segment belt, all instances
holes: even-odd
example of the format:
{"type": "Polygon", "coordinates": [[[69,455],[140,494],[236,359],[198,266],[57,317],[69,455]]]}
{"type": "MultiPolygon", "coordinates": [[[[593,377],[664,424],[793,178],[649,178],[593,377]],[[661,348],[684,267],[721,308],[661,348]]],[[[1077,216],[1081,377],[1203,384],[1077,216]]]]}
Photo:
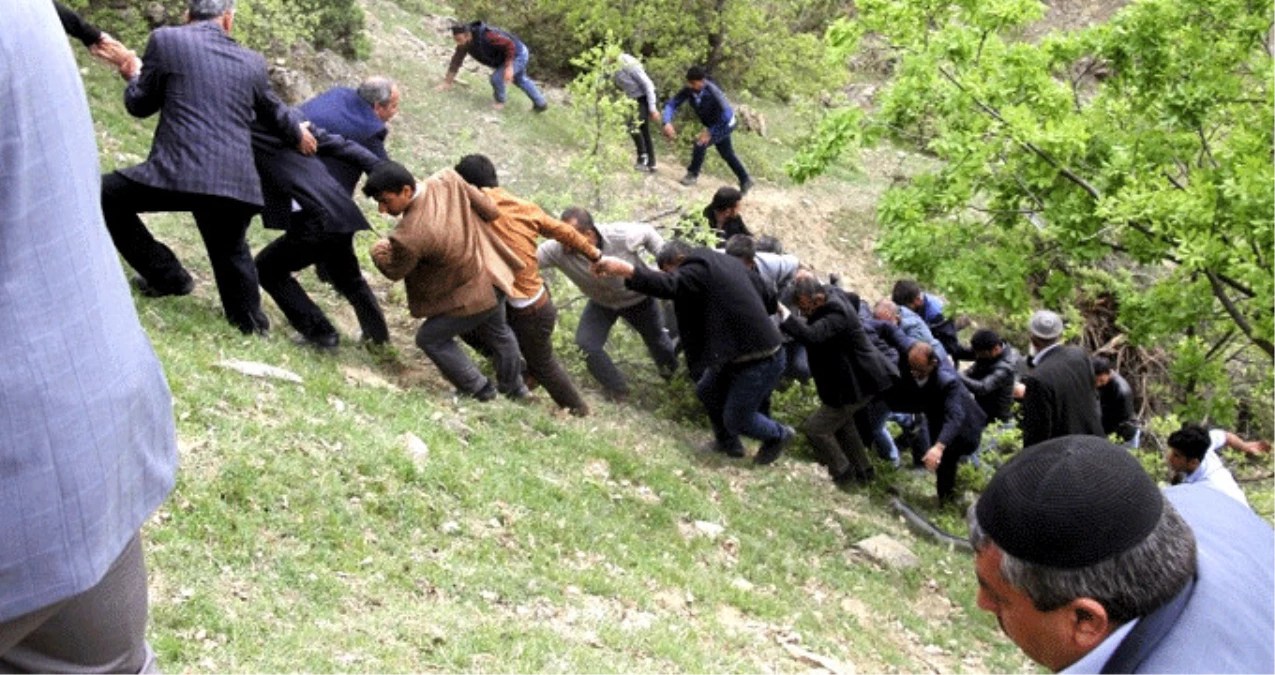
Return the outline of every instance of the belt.
{"type": "Polygon", "coordinates": [[[730,364],[744,364],[762,360],[773,356],[782,348],[782,344],[772,349],[755,352],[743,355],[732,360],[730,364]]]}

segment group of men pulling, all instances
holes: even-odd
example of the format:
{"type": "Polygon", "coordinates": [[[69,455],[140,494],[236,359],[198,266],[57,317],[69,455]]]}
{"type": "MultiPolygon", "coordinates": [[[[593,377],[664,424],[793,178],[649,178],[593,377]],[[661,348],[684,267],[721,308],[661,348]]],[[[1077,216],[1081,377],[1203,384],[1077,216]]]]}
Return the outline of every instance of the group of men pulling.
{"type": "MultiPolygon", "coordinates": [[[[370,227],[352,197],[356,184],[398,223],[371,247],[371,260],[386,278],[404,281],[410,314],[422,320],[415,342],[462,396],[525,398],[532,379],[562,408],[587,416],[590,408],[554,355],[552,336],[558,316],[540,269],[560,269],[586,297],[575,340],[608,400],[625,401],[631,388],[604,346],[619,318],[639,333],[661,376],[673,377],[681,354],[713,428],[713,450],[744,457],[743,436],[759,441],[755,464],[778,460],[796,432],[770,415],[770,395],[783,378],[813,379],[820,404],[803,429],[834,482],[847,488],[873,477],[867,447],[898,464],[890,419],[909,431],[913,462],[936,472],[939,500],[952,499],[958,462],[977,451],[987,423],[1009,424],[1019,399],[1024,450],[1000,469],[969,513],[979,604],[1031,658],[1057,672],[1273,672],[1275,532],[1254,514],[1216,452],[1225,446],[1256,454],[1270,447],[1190,424],[1168,438],[1167,461],[1185,485],[1161,491],[1132,456],[1103,436],[1139,442],[1128,386],[1108,364],[1063,341],[1063,320],[1048,310],[1032,315],[1028,359],[990,330],[979,331],[963,346],[940,300],[906,279],[875,304],[818,277],[771,237],[753,236],[740,217],[740,201],[752,183],[730,148],[730,105],[698,68],[665,109],[666,134],[675,107],[689,100],[706,124],[684,183],[693,183],[707,145],[716,145],[741,182],[718,191],[703,216],[721,246],[695,247],[643,223],[595,223],[589,211],[574,206],[555,218],[501,187],[492,161],[475,154],[422,180],[387,156],[384,141],[401,93],[388,78],[371,77],[356,89],[336,88],[292,109],[270,92],[264,58],[230,40],[234,0],[190,0],[188,25],[155,30],[142,59],[58,5],[62,26],[126,77],[125,106],[134,116],[160,115],[148,161],[101,176],[99,204],[93,134],[82,85],[48,4],[18,3],[0,32],[0,50],[16,59],[1,80],[9,103],[0,121],[0,172],[11,178],[0,202],[0,314],[13,333],[0,346],[3,409],[0,520],[11,535],[0,557],[0,670],[24,672],[152,672],[157,664],[145,641],[146,583],[140,528],[175,486],[176,446],[171,395],[137,317],[104,228],[146,296],[189,295],[195,282],[169,248],[152,237],[138,213],[189,210],[205,243],[227,320],[247,335],[270,329],[257,289],[264,287],[305,341],[325,350],[340,344],[336,329],[292,275],[311,265],[352,304],[365,340],[381,345],[390,339],[385,318],[357,263],[353,235],[370,227]],[[282,234],[253,257],[243,236],[256,213],[282,234]],[[493,360],[494,382],[479,372],[458,341],[493,360]],[[32,215],[55,210],[64,217],[49,225],[32,215]]],[[[508,81],[526,90],[539,112],[546,104],[525,73],[529,52],[516,37],[478,23],[454,28],[458,50],[443,85],[449,87],[466,53],[495,68],[491,82],[500,105],[508,81]]],[[[635,58],[626,57],[616,81],[637,101],[638,118],[657,117],[653,90],[635,58]]],[[[655,167],[645,123],[633,130],[642,171],[655,167]]]]}

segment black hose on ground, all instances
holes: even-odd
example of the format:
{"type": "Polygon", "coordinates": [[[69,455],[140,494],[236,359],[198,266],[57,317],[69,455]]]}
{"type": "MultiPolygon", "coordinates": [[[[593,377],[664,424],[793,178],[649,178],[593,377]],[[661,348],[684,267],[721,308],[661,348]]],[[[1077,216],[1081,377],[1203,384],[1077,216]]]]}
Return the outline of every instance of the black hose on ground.
{"type": "Polygon", "coordinates": [[[890,507],[897,513],[903,517],[909,528],[916,534],[931,540],[938,544],[948,546],[956,550],[972,554],[974,553],[973,547],[967,539],[955,536],[947,532],[930,522],[897,497],[893,497],[890,501],[890,507]]]}

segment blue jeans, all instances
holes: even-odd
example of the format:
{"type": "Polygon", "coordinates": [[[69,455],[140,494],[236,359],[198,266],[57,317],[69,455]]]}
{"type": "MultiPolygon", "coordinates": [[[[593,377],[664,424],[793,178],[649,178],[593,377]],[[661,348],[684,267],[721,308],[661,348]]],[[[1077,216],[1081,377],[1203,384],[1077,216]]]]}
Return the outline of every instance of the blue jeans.
{"type": "Polygon", "coordinates": [[[779,349],[773,356],[742,364],[729,364],[708,368],[696,385],[696,393],[708,413],[719,449],[738,448],[741,435],[763,441],[780,440],[784,434],[783,426],[761,413],[760,408],[778,382],[786,361],[783,350],[779,349]]]}
{"type": "Polygon", "coordinates": [[[900,461],[898,449],[886,426],[886,422],[891,414],[885,402],[875,397],[870,403],[863,408],[856,416],[856,424],[861,425],[860,430],[867,430],[870,435],[868,439],[875,446],[878,456],[897,467],[900,461]]]}
{"type": "Polygon", "coordinates": [[[691,162],[687,169],[688,174],[698,176],[706,156],[708,145],[714,145],[722,158],[728,165],[737,178],[741,185],[750,180],[748,173],[734,152],[730,133],[728,132],[720,138],[711,138],[709,144],[701,145],[697,142],[693,144],[693,150],[691,162]]]}
{"type": "MultiPolygon", "coordinates": [[[[513,63],[513,83],[527,94],[536,107],[543,107],[546,103],[543,96],[534,83],[526,74],[526,69],[529,59],[529,51],[525,46],[520,44],[513,63]]],[[[504,104],[507,96],[504,75],[504,66],[495,69],[490,78],[495,101],[504,104]]]]}

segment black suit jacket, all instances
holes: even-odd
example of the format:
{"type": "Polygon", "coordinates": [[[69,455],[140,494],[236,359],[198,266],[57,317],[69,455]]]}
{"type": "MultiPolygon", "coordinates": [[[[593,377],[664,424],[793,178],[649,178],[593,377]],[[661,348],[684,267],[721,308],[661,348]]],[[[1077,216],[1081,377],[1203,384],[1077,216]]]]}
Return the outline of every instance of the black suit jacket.
{"type": "Polygon", "coordinates": [[[1021,405],[1023,416],[1022,425],[1024,448],[1057,437],[1074,434],[1104,436],[1091,362],[1085,350],[1077,346],[1059,345],[1035,359],[1031,369],[1022,377],[1027,391],[1021,405]]]}
{"type": "Polygon", "coordinates": [[[871,342],[849,300],[841,293],[825,290],[827,300],[806,321],[795,315],[789,317],[781,326],[781,330],[806,347],[810,366],[820,400],[826,405],[836,407],[852,404],[888,389],[892,383],[891,370],[897,377],[897,370],[871,342]]]}
{"type": "Polygon", "coordinates": [[[353,200],[350,192],[328,170],[320,158],[329,157],[370,172],[381,160],[361,146],[314,126],[310,129],[319,145],[315,155],[305,155],[259,125],[254,124],[252,139],[256,167],[261,177],[264,206],[262,216],[264,227],[275,229],[302,228],[315,232],[330,233],[352,233],[370,228],[366,218],[353,200]],[[292,203],[294,199],[301,207],[302,218],[292,218],[292,203]]]}
{"type": "Polygon", "coordinates": [[[672,300],[690,373],[701,373],[708,368],[726,364],[740,357],[780,347],[783,338],[769,315],[778,309],[774,293],[768,293],[759,275],[738,259],[707,248],[696,248],[677,269],[669,273],[638,267],[626,284],[630,289],[652,296],[672,300]]]}
{"type": "Polygon", "coordinates": [[[890,409],[899,412],[911,412],[925,414],[932,440],[949,446],[959,441],[977,447],[987,420],[985,413],[958,377],[954,369],[946,363],[940,363],[923,386],[918,386],[910,374],[902,377],[899,383],[888,392],[887,399],[890,409]]]}
{"type": "Polygon", "coordinates": [[[289,126],[289,110],[270,90],[264,57],[236,43],[217,24],[207,21],[154,30],[147,44],[140,75],[128,84],[124,97],[126,109],[134,116],[145,117],[160,112],[148,161],[120,171],[125,177],[146,185],[167,190],[225,197],[261,207],[263,201],[260,180],[253,161],[250,125],[254,120],[295,147],[300,141],[300,130],[289,126]]]}

